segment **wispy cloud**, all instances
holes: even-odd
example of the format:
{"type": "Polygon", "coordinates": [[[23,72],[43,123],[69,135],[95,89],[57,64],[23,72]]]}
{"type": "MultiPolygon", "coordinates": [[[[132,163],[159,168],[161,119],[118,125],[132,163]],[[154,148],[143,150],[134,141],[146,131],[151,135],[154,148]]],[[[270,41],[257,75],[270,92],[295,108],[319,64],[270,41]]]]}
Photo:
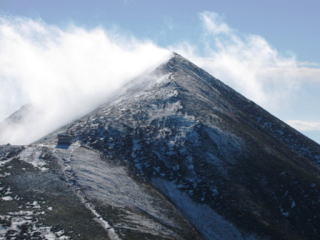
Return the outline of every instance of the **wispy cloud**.
{"type": "Polygon", "coordinates": [[[288,124],[300,131],[310,132],[311,131],[320,131],[320,121],[318,122],[314,121],[310,121],[294,120],[291,120],[287,121],[288,124]]]}
{"type": "MultiPolygon", "coordinates": [[[[33,103],[34,111],[20,127],[8,128],[0,137],[0,143],[29,143],[39,138],[60,126],[86,113],[105,101],[112,94],[120,89],[122,85],[134,77],[153,68],[169,57],[169,51],[156,45],[150,41],[143,41],[131,36],[125,35],[116,30],[110,31],[101,28],[97,28],[89,30],[74,26],[70,26],[64,29],[31,19],[13,17],[9,18],[0,17],[0,121],[26,103],[33,103]]],[[[241,33],[227,24],[219,14],[212,12],[201,12],[199,16],[203,26],[202,45],[196,45],[186,41],[167,48],[180,53],[232,87],[273,113],[279,113],[284,108],[290,106],[305,83],[320,84],[320,68],[318,63],[298,61],[295,56],[283,55],[262,37],[257,35],[241,33]]],[[[307,127],[298,121],[301,130],[306,131],[307,127]]],[[[314,123],[308,126],[318,126],[314,123]]]]}
{"type": "Polygon", "coordinates": [[[181,53],[195,62],[216,77],[222,80],[246,96],[274,113],[289,105],[288,99],[293,98],[305,82],[309,82],[320,83],[320,70],[317,63],[313,63],[299,62],[295,56],[290,56],[282,54],[268,43],[268,41],[261,36],[257,35],[241,33],[229,26],[219,14],[212,12],[203,12],[199,15],[204,28],[203,43],[203,47],[196,46],[189,42],[179,43],[171,48],[181,53]]]}
{"type": "Polygon", "coordinates": [[[222,16],[214,12],[210,12],[206,11],[199,14],[202,21],[205,27],[207,32],[215,35],[218,34],[229,34],[233,31],[231,27],[226,23],[225,22],[222,16]]]}
{"type": "Polygon", "coordinates": [[[88,30],[74,26],[64,29],[49,25],[42,22],[23,18],[0,18],[0,79],[1,83],[0,94],[0,119],[4,119],[8,115],[26,103],[31,103],[36,110],[18,127],[8,128],[1,134],[0,143],[30,143],[60,126],[86,113],[105,101],[109,95],[115,92],[127,81],[142,73],[155,67],[169,57],[169,52],[155,45],[149,41],[141,41],[131,37],[125,37],[116,31],[111,33],[101,28],[88,30]]]}

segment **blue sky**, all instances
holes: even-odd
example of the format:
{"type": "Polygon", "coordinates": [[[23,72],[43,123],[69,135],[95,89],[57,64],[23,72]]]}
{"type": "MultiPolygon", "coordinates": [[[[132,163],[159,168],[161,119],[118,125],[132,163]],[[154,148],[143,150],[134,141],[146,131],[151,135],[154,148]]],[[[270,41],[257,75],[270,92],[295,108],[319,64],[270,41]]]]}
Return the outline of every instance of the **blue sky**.
{"type": "Polygon", "coordinates": [[[13,15],[26,16],[34,18],[40,18],[49,23],[61,25],[71,22],[91,27],[96,25],[111,26],[118,26],[124,30],[145,38],[150,38],[163,45],[185,39],[196,41],[200,30],[200,25],[197,14],[203,11],[214,11],[225,17],[229,25],[242,32],[253,33],[263,36],[274,46],[284,52],[294,52],[301,60],[320,62],[320,44],[320,33],[319,29],[320,19],[319,13],[320,2],[316,0],[307,0],[303,1],[293,0],[274,0],[262,1],[250,0],[236,1],[232,0],[216,1],[201,0],[195,1],[185,1],[181,0],[171,1],[166,0],[160,1],[138,0],[110,0],[106,1],[100,0],[83,1],[75,0],[57,0],[53,1],[35,0],[0,0],[0,8],[2,13],[13,15]]]}
{"type": "Polygon", "coordinates": [[[248,97],[252,99],[283,120],[298,128],[312,138],[320,142],[320,112],[318,107],[320,100],[320,44],[319,16],[320,2],[315,0],[297,1],[278,0],[260,1],[249,0],[237,1],[226,0],[222,1],[166,1],[129,0],[115,1],[93,0],[89,1],[63,0],[48,1],[40,0],[0,0],[0,15],[7,18],[18,17],[24,17],[45,24],[45,28],[49,26],[55,26],[63,31],[72,25],[84,29],[100,28],[106,30],[109,34],[133,37],[139,42],[148,39],[158,46],[178,51],[208,71],[248,97]]]}

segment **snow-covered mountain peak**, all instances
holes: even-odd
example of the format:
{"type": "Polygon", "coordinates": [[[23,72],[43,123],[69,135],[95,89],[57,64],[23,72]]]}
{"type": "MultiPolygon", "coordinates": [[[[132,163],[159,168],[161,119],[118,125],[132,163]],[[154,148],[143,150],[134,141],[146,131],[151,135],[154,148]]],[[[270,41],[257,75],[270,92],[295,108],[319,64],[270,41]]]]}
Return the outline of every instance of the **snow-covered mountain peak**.
{"type": "MultiPolygon", "coordinates": [[[[30,213],[34,220],[27,222],[25,228],[31,237],[33,229],[41,234],[36,223],[40,223],[55,236],[63,230],[63,235],[76,239],[92,239],[93,234],[98,239],[142,239],[226,239],[235,240],[258,239],[318,239],[320,226],[319,178],[320,146],[293,129],[223,83],[178,54],[173,53],[172,57],[156,69],[128,82],[122,92],[85,116],[59,129],[30,146],[19,147],[5,146],[0,148],[0,165],[2,200],[8,204],[1,208],[0,219],[6,221],[6,234],[20,230],[9,227],[17,223],[10,213],[29,208],[31,200],[41,204],[40,209],[30,213]],[[20,204],[10,205],[13,198],[20,204]],[[89,223],[93,230],[82,227],[89,223]],[[77,206],[78,212],[71,206],[77,206]],[[75,224],[73,219],[80,219],[75,224]]],[[[28,219],[21,211],[23,220],[28,219]]]]}

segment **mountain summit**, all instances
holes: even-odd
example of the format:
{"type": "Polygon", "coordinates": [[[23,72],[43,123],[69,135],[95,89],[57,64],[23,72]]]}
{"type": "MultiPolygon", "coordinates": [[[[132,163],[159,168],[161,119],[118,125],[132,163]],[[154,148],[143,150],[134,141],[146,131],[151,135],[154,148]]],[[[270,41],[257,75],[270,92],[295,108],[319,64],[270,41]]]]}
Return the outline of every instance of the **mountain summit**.
{"type": "Polygon", "coordinates": [[[188,239],[229,240],[254,239],[318,239],[320,227],[320,168],[320,146],[258,106],[181,56],[174,53],[170,59],[152,72],[132,80],[120,95],[82,118],[69,124],[29,146],[14,146],[8,145],[0,147],[1,200],[0,211],[0,237],[7,239],[188,239]]]}

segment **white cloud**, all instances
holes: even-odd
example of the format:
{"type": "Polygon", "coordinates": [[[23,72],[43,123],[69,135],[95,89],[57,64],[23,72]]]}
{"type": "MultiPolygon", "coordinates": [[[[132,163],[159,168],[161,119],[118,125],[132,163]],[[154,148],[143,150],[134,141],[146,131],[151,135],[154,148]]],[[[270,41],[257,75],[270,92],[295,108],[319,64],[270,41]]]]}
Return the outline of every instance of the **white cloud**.
{"type": "Polygon", "coordinates": [[[10,128],[1,134],[0,143],[9,143],[22,144],[29,143],[50,132],[62,125],[86,113],[105,101],[110,94],[114,93],[127,81],[144,72],[152,69],[169,57],[169,52],[148,41],[140,41],[131,37],[124,37],[117,33],[110,33],[100,28],[88,30],[74,26],[64,29],[49,25],[42,22],[23,18],[0,18],[0,121],[24,104],[31,103],[34,107],[33,114],[27,117],[24,124],[10,128]]]}
{"type": "Polygon", "coordinates": [[[288,123],[288,124],[300,131],[306,131],[304,132],[315,131],[320,131],[320,122],[312,121],[293,120],[290,120],[286,122],[288,123]]]}
{"type": "Polygon", "coordinates": [[[207,31],[212,34],[228,34],[233,31],[232,30],[224,21],[222,17],[218,14],[214,12],[210,12],[207,11],[200,13],[200,17],[207,31]]]}
{"type": "MultiPolygon", "coordinates": [[[[26,103],[32,103],[34,107],[33,114],[27,117],[24,124],[7,129],[0,137],[0,143],[9,142],[19,144],[29,143],[74,119],[83,115],[105,101],[112,94],[118,91],[123,84],[138,75],[153,68],[168,58],[170,52],[148,41],[142,41],[130,36],[125,36],[117,31],[107,31],[101,28],[97,28],[89,30],[74,26],[63,29],[42,22],[24,18],[0,18],[0,121],[26,103]]],[[[297,97],[304,83],[320,84],[320,69],[318,63],[306,62],[300,62],[293,56],[287,56],[282,54],[273,47],[261,36],[249,34],[242,34],[228,25],[219,14],[212,12],[204,12],[199,15],[204,28],[204,35],[199,37],[204,41],[202,46],[192,44],[187,41],[168,48],[181,54],[240,92],[276,115],[282,112],[284,108],[291,107],[293,100],[297,97]]]]}
{"type": "Polygon", "coordinates": [[[293,56],[286,56],[282,54],[274,48],[261,36],[249,34],[243,34],[232,28],[216,13],[212,12],[202,12],[200,18],[204,27],[204,32],[203,39],[204,47],[200,49],[189,42],[184,42],[171,47],[171,49],[179,52],[186,57],[190,59],[203,68],[235,89],[273,113],[279,113],[283,107],[290,107],[291,99],[296,98],[296,94],[305,82],[311,82],[320,84],[320,68],[314,68],[319,64],[300,62],[293,56]]]}

